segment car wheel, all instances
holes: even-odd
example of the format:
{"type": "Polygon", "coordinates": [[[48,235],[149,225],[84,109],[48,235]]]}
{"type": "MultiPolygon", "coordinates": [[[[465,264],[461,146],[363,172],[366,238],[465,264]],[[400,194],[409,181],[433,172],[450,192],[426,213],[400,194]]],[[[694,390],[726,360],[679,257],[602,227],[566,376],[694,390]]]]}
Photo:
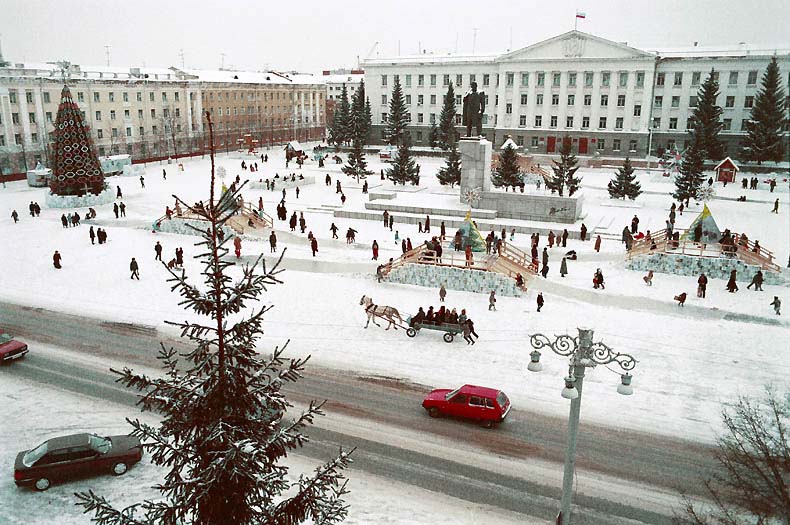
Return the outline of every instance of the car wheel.
{"type": "Polygon", "coordinates": [[[115,475],[123,475],[128,469],[128,467],[126,463],[122,462],[118,462],[113,465],[112,472],[115,475]]]}
{"type": "Polygon", "coordinates": [[[412,338],[415,337],[417,332],[416,331],[414,328],[410,327],[411,328],[408,328],[406,332],[407,336],[412,337],[412,338]]]}
{"type": "Polygon", "coordinates": [[[482,427],[486,428],[487,429],[491,429],[494,425],[494,424],[492,420],[482,420],[480,423],[482,427]]]}
{"type": "Polygon", "coordinates": [[[46,478],[40,478],[35,482],[35,486],[36,490],[41,491],[46,491],[51,485],[50,480],[46,478]]]}
{"type": "Polygon", "coordinates": [[[454,338],[453,334],[448,332],[449,333],[445,333],[443,336],[444,341],[448,343],[452,343],[454,338]]]}
{"type": "Polygon", "coordinates": [[[441,412],[435,407],[431,407],[428,411],[429,415],[433,418],[437,418],[441,417],[441,412]]]}

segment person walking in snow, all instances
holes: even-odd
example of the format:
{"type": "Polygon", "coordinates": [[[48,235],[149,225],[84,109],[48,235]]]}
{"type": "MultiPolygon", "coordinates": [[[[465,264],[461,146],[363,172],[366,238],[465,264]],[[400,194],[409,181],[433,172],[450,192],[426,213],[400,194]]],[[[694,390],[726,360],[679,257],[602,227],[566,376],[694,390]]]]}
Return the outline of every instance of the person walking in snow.
{"type": "Polygon", "coordinates": [[[374,240],[372,246],[372,260],[378,260],[379,250],[379,246],[376,240],[374,240]]]}
{"type": "Polygon", "coordinates": [[[698,283],[697,296],[700,298],[706,298],[706,290],[708,279],[704,272],[698,277],[698,283]]]}
{"type": "Polygon", "coordinates": [[[391,214],[389,218],[389,228],[391,232],[393,230],[394,220],[394,215],[391,214]]]}
{"type": "Polygon", "coordinates": [[[553,231],[550,231],[548,235],[548,242],[549,248],[553,248],[555,239],[555,236],[553,231]]]}
{"type": "Polygon", "coordinates": [[[11,216],[15,224],[18,222],[18,214],[16,210],[13,210],[11,216]]]}
{"type": "Polygon", "coordinates": [[[430,233],[430,219],[429,215],[426,215],[426,218],[424,228],[424,232],[426,233],[430,233]]]}
{"type": "Polygon", "coordinates": [[[605,289],[604,278],[602,274],[602,272],[599,267],[595,272],[593,280],[594,288],[594,289],[598,289],[599,287],[603,289],[605,289]]]}
{"type": "Polygon", "coordinates": [[[536,299],[537,305],[537,312],[540,312],[544,304],[544,299],[542,293],[543,292],[539,292],[536,299]]]}
{"type": "Polygon", "coordinates": [[[544,266],[548,265],[549,259],[549,255],[545,246],[542,253],[542,263],[544,266]]]}
{"type": "Polygon", "coordinates": [[[57,269],[61,269],[61,262],[62,258],[58,251],[56,249],[53,255],[53,264],[56,270],[57,269]]]}
{"type": "Polygon", "coordinates": [[[560,271],[561,277],[563,277],[563,279],[568,272],[567,269],[566,257],[563,257],[561,262],[560,271]]]}
{"type": "Polygon", "coordinates": [[[300,212],[299,223],[301,233],[305,233],[306,227],[306,220],[304,217],[303,212],[300,212]]]}
{"type": "Polygon", "coordinates": [[[269,237],[270,249],[270,253],[274,253],[278,250],[276,250],[277,239],[274,231],[273,229],[269,237]]]}
{"type": "Polygon", "coordinates": [[[130,279],[135,279],[135,277],[138,281],[140,280],[139,273],[139,267],[137,262],[135,258],[133,256],[130,263],[130,267],[131,275],[130,279]]]}
{"type": "Polygon", "coordinates": [[[315,236],[311,239],[310,244],[313,258],[316,254],[318,250],[318,246],[317,239],[315,236]]]}
{"type": "Polygon", "coordinates": [[[117,199],[123,198],[122,190],[121,190],[120,186],[117,186],[116,197],[117,199]]]}
{"type": "Polygon", "coordinates": [[[162,170],[163,180],[166,180],[166,170],[164,167],[162,170]]]}
{"type": "Polygon", "coordinates": [[[115,215],[116,219],[119,218],[119,208],[117,203],[114,203],[113,206],[113,211],[115,215]]]}
{"type": "Polygon", "coordinates": [[[755,288],[755,291],[763,291],[762,286],[763,280],[764,282],[764,277],[762,271],[758,269],[751,282],[747,287],[749,290],[754,284],[755,288]]]}
{"type": "Polygon", "coordinates": [[[585,224],[583,222],[581,226],[580,235],[581,241],[586,241],[587,233],[587,228],[585,224]]]}
{"type": "Polygon", "coordinates": [[[295,210],[289,220],[290,231],[294,231],[296,230],[297,222],[297,216],[295,210]]]}
{"type": "Polygon", "coordinates": [[[141,188],[145,189],[145,180],[143,175],[141,175],[140,178],[141,188]]]}
{"type": "Polygon", "coordinates": [[[63,228],[67,228],[68,226],[68,220],[64,212],[61,217],[61,221],[63,228]]]}
{"type": "Polygon", "coordinates": [[[563,230],[562,239],[562,247],[566,247],[567,240],[568,236],[568,232],[567,229],[565,229],[563,230]]]}
{"type": "Polygon", "coordinates": [[[774,296],[774,300],[769,304],[774,307],[774,310],[776,315],[780,315],[781,301],[778,297],[779,296],[774,296]]]}
{"type": "Polygon", "coordinates": [[[29,205],[29,212],[31,216],[31,217],[35,217],[35,206],[33,201],[31,201],[29,205]]]}
{"type": "Polygon", "coordinates": [[[338,239],[337,230],[338,232],[338,228],[333,221],[330,227],[330,231],[332,232],[332,238],[334,239],[338,239]]]}
{"type": "Polygon", "coordinates": [[[91,224],[89,231],[89,236],[91,240],[91,244],[94,245],[95,243],[95,237],[96,237],[93,226],[91,224]]]}
{"type": "Polygon", "coordinates": [[[234,245],[234,249],[236,258],[239,259],[241,255],[241,246],[242,242],[240,237],[236,236],[233,241],[234,245]]]}
{"type": "Polygon", "coordinates": [[[389,214],[387,210],[386,209],[383,213],[383,219],[384,227],[387,227],[389,223],[389,214]]]}
{"type": "Polygon", "coordinates": [[[447,293],[446,289],[443,283],[440,285],[439,294],[440,302],[445,302],[445,298],[447,293]]]}
{"type": "Polygon", "coordinates": [[[774,203],[773,210],[772,208],[772,213],[774,213],[778,214],[779,212],[779,199],[777,198],[774,203]]]}
{"type": "Polygon", "coordinates": [[[125,214],[126,206],[122,201],[119,205],[120,215],[122,217],[126,217],[126,212],[125,214]]]}
{"type": "Polygon", "coordinates": [[[726,286],[727,291],[731,293],[736,293],[739,289],[736,282],[737,274],[735,269],[733,269],[730,274],[730,276],[726,286]]]}
{"type": "Polygon", "coordinates": [[[496,311],[496,307],[495,303],[496,303],[495,291],[493,290],[492,290],[489,296],[489,303],[488,310],[491,311],[491,310],[496,311]]]}
{"type": "Polygon", "coordinates": [[[157,241],[154,248],[156,253],[155,260],[163,261],[162,260],[162,249],[163,249],[159,241],[157,241]]]}
{"type": "Polygon", "coordinates": [[[631,232],[632,234],[636,234],[638,230],[639,220],[638,216],[635,214],[631,222],[631,232]]]}
{"type": "Polygon", "coordinates": [[[298,186],[295,189],[296,198],[299,199],[300,189],[298,186]]]}
{"type": "Polygon", "coordinates": [[[594,246],[594,248],[596,252],[600,252],[601,242],[602,242],[601,237],[600,235],[597,235],[594,246]]]}

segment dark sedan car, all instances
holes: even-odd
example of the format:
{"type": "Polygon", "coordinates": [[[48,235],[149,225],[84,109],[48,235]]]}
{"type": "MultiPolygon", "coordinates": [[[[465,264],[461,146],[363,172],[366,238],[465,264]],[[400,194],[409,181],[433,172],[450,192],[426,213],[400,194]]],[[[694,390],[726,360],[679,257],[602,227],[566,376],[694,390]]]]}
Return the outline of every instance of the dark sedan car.
{"type": "Polygon", "coordinates": [[[107,473],[122,475],[134,464],[142,459],[142,445],[138,438],[131,436],[112,436],[104,437],[93,434],[84,433],[50,439],[31,450],[20,452],[15,459],[14,479],[17,486],[32,486],[41,491],[47,490],[52,482],[107,473]]]}

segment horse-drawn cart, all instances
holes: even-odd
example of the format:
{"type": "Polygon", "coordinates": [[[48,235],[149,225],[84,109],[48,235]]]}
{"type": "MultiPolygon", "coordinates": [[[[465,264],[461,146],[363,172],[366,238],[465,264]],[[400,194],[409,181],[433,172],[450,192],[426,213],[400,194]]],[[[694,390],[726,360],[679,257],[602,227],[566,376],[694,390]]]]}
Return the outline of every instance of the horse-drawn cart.
{"type": "Polygon", "coordinates": [[[412,324],[412,318],[408,317],[406,321],[409,326],[406,331],[406,334],[410,337],[415,337],[421,329],[440,331],[446,332],[443,335],[443,340],[448,343],[452,343],[455,335],[464,331],[460,324],[448,323],[439,323],[441,324],[426,322],[412,324]]]}

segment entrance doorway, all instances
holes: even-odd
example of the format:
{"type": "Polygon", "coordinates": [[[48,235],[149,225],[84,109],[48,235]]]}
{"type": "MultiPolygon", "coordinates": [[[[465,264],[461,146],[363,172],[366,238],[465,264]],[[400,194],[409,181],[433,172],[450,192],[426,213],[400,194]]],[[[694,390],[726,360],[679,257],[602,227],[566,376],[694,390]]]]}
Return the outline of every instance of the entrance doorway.
{"type": "Polygon", "coordinates": [[[587,154],[588,152],[588,139],[586,138],[579,138],[578,141],[578,153],[581,154],[587,154]]]}
{"type": "Polygon", "coordinates": [[[555,152],[556,141],[556,137],[552,136],[548,136],[547,139],[547,150],[546,148],[547,153],[551,153],[555,152]]]}

